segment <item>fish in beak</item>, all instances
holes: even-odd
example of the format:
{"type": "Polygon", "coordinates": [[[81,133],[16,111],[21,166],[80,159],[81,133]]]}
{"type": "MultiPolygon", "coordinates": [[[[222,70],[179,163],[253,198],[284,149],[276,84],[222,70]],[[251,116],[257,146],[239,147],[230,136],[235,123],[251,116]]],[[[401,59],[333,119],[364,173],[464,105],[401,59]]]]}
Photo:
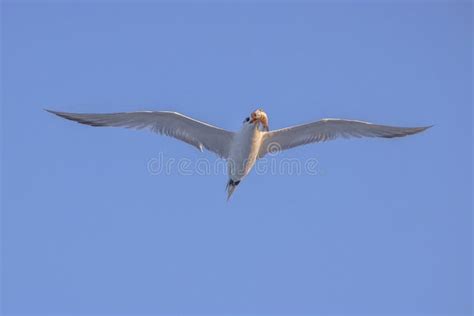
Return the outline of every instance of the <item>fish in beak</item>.
{"type": "Polygon", "coordinates": [[[259,109],[258,109],[251,114],[251,118],[250,122],[252,123],[257,122],[257,124],[262,124],[263,130],[265,131],[269,131],[268,120],[268,118],[266,114],[263,110],[259,109]]]}

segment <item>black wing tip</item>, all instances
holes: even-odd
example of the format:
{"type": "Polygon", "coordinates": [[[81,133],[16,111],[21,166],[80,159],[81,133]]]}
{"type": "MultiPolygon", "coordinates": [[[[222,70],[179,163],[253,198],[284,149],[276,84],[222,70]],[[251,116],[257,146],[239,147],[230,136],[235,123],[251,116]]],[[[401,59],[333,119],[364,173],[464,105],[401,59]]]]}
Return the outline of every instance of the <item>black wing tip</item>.
{"type": "Polygon", "coordinates": [[[43,108],[43,110],[49,113],[55,114],[59,113],[59,112],[45,108],[43,108]]]}
{"type": "Polygon", "coordinates": [[[84,119],[76,116],[72,113],[61,112],[47,109],[43,109],[46,111],[50,113],[58,116],[62,118],[76,122],[82,124],[95,127],[100,127],[109,126],[106,124],[97,122],[90,120],[84,119]]]}
{"type": "Polygon", "coordinates": [[[45,108],[43,110],[49,113],[59,116],[63,117],[69,114],[72,114],[70,113],[62,112],[49,109],[45,108]]]}
{"type": "Polygon", "coordinates": [[[56,115],[60,117],[67,118],[67,113],[56,111],[44,108],[43,110],[49,113],[56,115]]]}
{"type": "Polygon", "coordinates": [[[422,132],[434,126],[435,125],[431,125],[427,126],[417,127],[411,128],[411,133],[409,134],[414,134],[422,132]]]}
{"type": "Polygon", "coordinates": [[[428,125],[430,126],[416,127],[407,128],[403,131],[401,131],[398,133],[387,135],[380,136],[383,138],[395,138],[408,136],[420,133],[434,126],[435,125],[428,125]]]}
{"type": "Polygon", "coordinates": [[[414,128],[415,132],[413,133],[419,133],[431,128],[435,126],[433,125],[435,124],[427,126],[419,127],[414,128]]]}

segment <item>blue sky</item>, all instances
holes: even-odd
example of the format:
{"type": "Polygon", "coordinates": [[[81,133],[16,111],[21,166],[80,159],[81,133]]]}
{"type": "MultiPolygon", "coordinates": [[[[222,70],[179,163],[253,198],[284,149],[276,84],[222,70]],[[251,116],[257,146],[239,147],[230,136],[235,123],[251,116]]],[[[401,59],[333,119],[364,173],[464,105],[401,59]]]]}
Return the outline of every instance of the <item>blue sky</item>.
{"type": "Polygon", "coordinates": [[[2,6],[2,310],[5,315],[193,315],[251,314],[256,315],[468,315],[472,314],[472,6],[471,2],[387,2],[354,4],[350,2],[278,3],[190,3],[89,1],[80,5],[56,1],[40,3],[7,1],[2,6]],[[327,117],[341,117],[402,126],[436,125],[425,133],[402,139],[341,140],[298,148],[274,158],[318,159],[318,175],[250,175],[241,184],[228,204],[225,193],[226,175],[152,175],[147,169],[148,161],[161,155],[178,159],[214,159],[213,154],[149,132],[93,128],[62,120],[41,110],[47,108],[75,112],[107,112],[145,110],[174,110],[230,130],[238,130],[243,119],[258,106],[267,111],[273,129],[327,117]]]}

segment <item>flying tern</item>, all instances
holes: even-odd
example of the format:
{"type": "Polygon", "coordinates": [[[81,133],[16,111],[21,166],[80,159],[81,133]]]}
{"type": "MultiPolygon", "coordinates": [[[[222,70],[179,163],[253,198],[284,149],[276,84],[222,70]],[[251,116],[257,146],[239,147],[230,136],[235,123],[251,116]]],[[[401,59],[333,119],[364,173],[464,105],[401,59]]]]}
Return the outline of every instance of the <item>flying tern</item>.
{"type": "Polygon", "coordinates": [[[305,144],[322,142],[335,139],[340,137],[344,138],[377,137],[388,138],[403,137],[421,132],[432,126],[418,127],[399,127],[373,124],[364,121],[328,118],[310,123],[269,131],[268,116],[262,109],[257,109],[244,119],[241,129],[237,132],[228,131],[194,119],[176,112],[164,111],[149,111],[93,114],[71,113],[45,110],[63,118],[87,125],[99,127],[110,126],[137,129],[148,129],[159,134],[166,135],[183,141],[201,150],[206,149],[227,160],[227,170],[229,179],[226,187],[228,200],[243,178],[248,175],[257,160],[274,151],[281,151],[305,144]]]}

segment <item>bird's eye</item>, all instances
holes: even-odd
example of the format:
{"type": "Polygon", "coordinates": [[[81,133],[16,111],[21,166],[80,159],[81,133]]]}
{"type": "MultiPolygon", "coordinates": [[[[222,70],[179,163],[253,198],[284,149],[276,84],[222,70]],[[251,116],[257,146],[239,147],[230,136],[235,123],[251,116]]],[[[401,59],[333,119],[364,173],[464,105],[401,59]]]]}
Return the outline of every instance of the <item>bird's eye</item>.
{"type": "Polygon", "coordinates": [[[248,122],[250,119],[248,116],[245,120],[245,122],[248,122]]]}

